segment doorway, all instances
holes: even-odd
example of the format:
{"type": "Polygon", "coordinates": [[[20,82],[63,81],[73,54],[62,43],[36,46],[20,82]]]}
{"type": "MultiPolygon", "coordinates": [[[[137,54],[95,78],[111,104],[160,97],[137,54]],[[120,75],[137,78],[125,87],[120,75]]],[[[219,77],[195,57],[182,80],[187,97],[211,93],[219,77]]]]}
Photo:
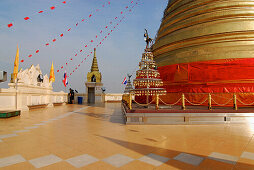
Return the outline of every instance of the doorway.
{"type": "Polygon", "coordinates": [[[94,104],[95,102],[95,87],[88,87],[88,103],[90,104],[94,104]]]}

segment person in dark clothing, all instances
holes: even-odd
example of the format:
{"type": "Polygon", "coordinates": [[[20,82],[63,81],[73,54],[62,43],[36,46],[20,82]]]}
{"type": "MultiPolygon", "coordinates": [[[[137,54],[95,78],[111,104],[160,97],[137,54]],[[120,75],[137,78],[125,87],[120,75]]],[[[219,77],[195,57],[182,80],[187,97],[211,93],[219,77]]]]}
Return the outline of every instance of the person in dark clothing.
{"type": "Polygon", "coordinates": [[[70,89],[69,95],[68,93],[69,99],[69,104],[73,104],[74,100],[74,90],[70,88],[69,91],[70,89]]]}

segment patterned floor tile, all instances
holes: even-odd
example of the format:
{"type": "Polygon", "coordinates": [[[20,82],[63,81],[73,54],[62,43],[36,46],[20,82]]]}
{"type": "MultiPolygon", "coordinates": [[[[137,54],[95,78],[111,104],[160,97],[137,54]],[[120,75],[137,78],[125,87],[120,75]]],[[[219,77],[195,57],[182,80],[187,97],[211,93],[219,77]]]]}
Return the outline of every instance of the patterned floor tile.
{"type": "Polygon", "coordinates": [[[5,135],[0,135],[0,139],[7,138],[11,137],[18,136],[17,134],[7,134],[5,135]]]}
{"type": "Polygon", "coordinates": [[[28,127],[25,127],[25,129],[34,129],[39,127],[37,126],[32,126],[28,127]]]}
{"type": "Polygon", "coordinates": [[[121,154],[117,154],[115,155],[114,155],[103,160],[103,161],[112,165],[118,168],[134,160],[134,159],[131,158],[123,155],[121,154]]]}
{"type": "Polygon", "coordinates": [[[98,159],[87,154],[83,154],[85,155],[82,155],[68,159],[65,161],[71,164],[72,165],[77,168],[81,168],[82,167],[98,161],[99,161],[98,159]]]}
{"type": "Polygon", "coordinates": [[[211,159],[223,162],[232,164],[236,164],[236,162],[237,162],[239,158],[237,157],[226,154],[219,153],[215,152],[213,152],[207,157],[210,159],[211,159]]]}
{"type": "Polygon", "coordinates": [[[38,124],[33,124],[36,126],[47,125],[44,123],[40,123],[38,124]]]}
{"type": "Polygon", "coordinates": [[[29,161],[34,167],[39,168],[47,166],[58,162],[62,161],[62,159],[54,155],[47,155],[49,156],[45,156],[30,160],[29,161]]]}
{"type": "Polygon", "coordinates": [[[241,158],[244,158],[254,160],[254,153],[248,152],[243,152],[241,156],[241,158]]]}
{"type": "Polygon", "coordinates": [[[16,133],[29,132],[29,130],[16,130],[18,131],[13,131],[16,133]]]}
{"type": "Polygon", "coordinates": [[[3,167],[19,163],[27,161],[20,155],[14,155],[12,156],[11,156],[3,158],[0,159],[0,167],[3,167]]]}
{"type": "Polygon", "coordinates": [[[138,159],[139,160],[146,163],[156,166],[160,166],[161,165],[171,159],[161,156],[151,153],[152,154],[149,154],[145,156],[138,159]]]}
{"type": "Polygon", "coordinates": [[[185,153],[181,153],[172,159],[176,160],[189,164],[197,166],[205,159],[202,157],[197,156],[185,153]]]}

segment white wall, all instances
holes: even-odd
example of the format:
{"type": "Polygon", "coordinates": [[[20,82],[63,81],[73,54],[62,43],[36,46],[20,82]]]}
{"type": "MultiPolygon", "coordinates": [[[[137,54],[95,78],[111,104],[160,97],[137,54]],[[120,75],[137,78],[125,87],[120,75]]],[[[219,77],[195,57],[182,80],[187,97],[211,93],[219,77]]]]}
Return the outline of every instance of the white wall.
{"type": "Polygon", "coordinates": [[[15,110],[17,104],[17,109],[20,110],[27,110],[30,108],[27,106],[40,105],[45,104],[49,107],[51,107],[56,103],[66,103],[67,101],[67,93],[61,92],[54,92],[53,93],[52,88],[47,88],[38,86],[38,87],[26,85],[18,83],[18,85],[17,90],[15,84],[11,83],[9,83],[10,88],[6,89],[0,89],[0,110],[15,110]]]}

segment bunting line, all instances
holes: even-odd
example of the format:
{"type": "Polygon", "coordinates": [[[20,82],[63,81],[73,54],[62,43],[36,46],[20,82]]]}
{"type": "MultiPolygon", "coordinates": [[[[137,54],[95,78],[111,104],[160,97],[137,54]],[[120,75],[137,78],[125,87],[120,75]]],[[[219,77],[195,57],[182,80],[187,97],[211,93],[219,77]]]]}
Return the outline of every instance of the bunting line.
{"type": "MultiPolygon", "coordinates": [[[[96,42],[94,41],[98,39],[98,35],[102,36],[103,38],[101,40],[94,48],[97,47],[102,44],[102,43],[116,28],[120,23],[124,17],[121,20],[119,16],[113,18],[113,21],[111,20],[108,25],[104,26],[102,30],[97,34],[93,37],[95,37],[95,40],[91,39],[93,40],[89,40],[87,44],[84,44],[84,48],[81,49],[76,52],[73,57],[69,57],[71,58],[66,62],[65,61],[65,65],[66,67],[69,63],[69,62],[73,61],[74,56],[75,58],[80,53],[88,52],[87,51],[86,49],[88,48],[96,42]],[[111,26],[113,27],[110,29],[110,26],[114,23],[112,22],[116,20],[119,20],[115,26],[111,26]],[[109,32],[107,32],[103,35],[101,35],[105,32],[103,31],[104,29],[107,30],[109,30],[109,32]]],[[[133,6],[131,7],[127,6],[123,9],[127,9],[125,11],[121,11],[120,14],[122,15],[127,12],[131,12],[131,8],[135,7],[133,6]]],[[[64,68],[63,64],[62,66],[58,66],[60,67],[57,69],[57,73],[58,72],[64,68]]],[[[94,51],[92,51],[88,53],[87,57],[89,57],[92,52],[94,51]]],[[[134,1],[132,1],[131,0],[130,5],[134,3],[134,1]]]]}
{"type": "MultiPolygon", "coordinates": [[[[84,63],[89,56],[92,56],[90,55],[94,52],[91,50],[90,54],[88,54],[77,66],[76,64],[76,68],[74,65],[74,68],[70,74],[66,76],[68,77],[72,76],[75,72],[81,65],[82,64],[84,63]]],[[[107,39],[110,34],[111,36],[111,32],[112,31],[108,32],[108,36],[104,36],[106,37],[95,46],[94,47],[94,48],[98,47],[97,48],[101,45],[102,45],[102,41],[106,40],[107,39]]],[[[136,5],[131,6],[130,9],[127,10],[130,12],[132,12],[132,10],[135,6],[139,4],[138,2],[141,0],[136,0],[138,1],[134,4],[136,5]]],[[[116,26],[119,26],[119,23],[118,23],[114,26],[113,30],[114,30],[118,27],[116,26]]],[[[124,19],[127,17],[123,16],[119,22],[121,23],[123,20],[124,19]]],[[[134,3],[132,0],[131,3],[134,3]]],[[[61,70],[63,67],[62,65],[61,70]]],[[[60,70],[56,71],[59,72],[59,71],[60,70]]]]}
{"type": "MultiPolygon", "coordinates": [[[[68,27],[68,30],[67,28],[66,33],[71,31],[73,29],[71,28],[78,27],[79,23],[84,22],[89,19],[94,15],[94,13],[99,11],[101,10],[97,9],[92,11],[91,11],[87,18],[88,19],[83,18],[79,21],[81,22],[75,22],[77,23],[73,26],[75,27],[68,27]]],[[[54,43],[61,38],[65,37],[64,36],[64,33],[62,32],[63,33],[59,33],[58,36],[55,36],[59,38],[53,38],[52,40],[45,43],[45,46],[48,47],[54,43]]],[[[30,58],[34,55],[39,53],[41,51],[38,49],[36,49],[34,54],[28,54],[27,57],[30,58]]],[[[110,5],[111,3],[110,1],[106,1],[108,2],[104,2],[101,6],[102,6],[102,8],[106,7],[106,5],[110,5]]],[[[21,63],[22,63],[26,60],[24,59],[25,58],[21,59],[21,63]]]]}
{"type": "MultiPolygon", "coordinates": [[[[25,21],[31,20],[31,18],[37,14],[41,14],[46,12],[55,10],[58,6],[56,5],[52,6],[51,5],[48,9],[40,10],[36,13],[30,16],[27,16],[23,18],[25,21]]],[[[14,22],[9,22],[11,23],[7,24],[8,29],[9,28],[13,28],[14,26],[14,22]]],[[[66,0],[62,0],[61,4],[64,5],[68,2],[66,0]]]]}

